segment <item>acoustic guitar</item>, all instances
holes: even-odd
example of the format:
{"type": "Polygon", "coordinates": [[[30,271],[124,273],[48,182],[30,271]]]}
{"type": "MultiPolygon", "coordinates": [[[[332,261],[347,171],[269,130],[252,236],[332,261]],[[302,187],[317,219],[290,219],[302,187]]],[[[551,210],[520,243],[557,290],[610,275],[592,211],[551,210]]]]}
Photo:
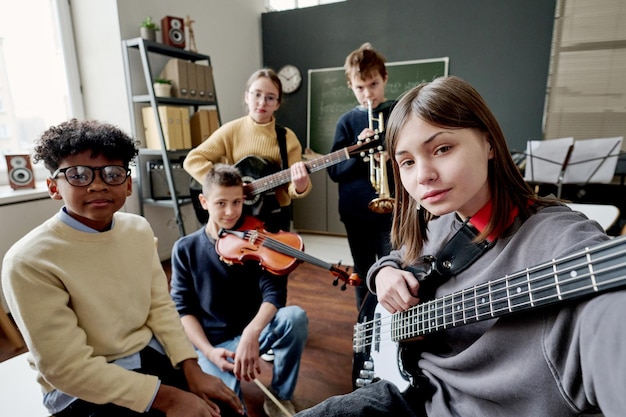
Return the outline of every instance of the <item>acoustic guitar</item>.
{"type": "MultiPolygon", "coordinates": [[[[274,189],[291,181],[291,176],[290,169],[280,170],[279,166],[260,157],[252,155],[239,160],[235,165],[239,170],[242,176],[244,183],[245,204],[249,206],[255,206],[260,202],[262,194],[274,189]]],[[[350,158],[355,155],[363,153],[367,150],[378,146],[379,142],[379,135],[375,136],[359,141],[355,144],[328,154],[304,161],[305,166],[310,174],[334,165],[350,158]]]]}
{"type": "Polygon", "coordinates": [[[365,361],[355,386],[367,385],[375,378],[385,379],[395,384],[401,391],[407,389],[414,379],[414,372],[408,364],[417,362],[411,354],[410,342],[436,332],[468,324],[514,314],[626,287],[626,236],[607,241],[557,260],[548,262],[438,298],[421,303],[405,311],[390,314],[379,303],[376,307],[372,320],[356,324],[354,329],[353,348],[355,354],[369,351],[369,361],[365,361]]]}

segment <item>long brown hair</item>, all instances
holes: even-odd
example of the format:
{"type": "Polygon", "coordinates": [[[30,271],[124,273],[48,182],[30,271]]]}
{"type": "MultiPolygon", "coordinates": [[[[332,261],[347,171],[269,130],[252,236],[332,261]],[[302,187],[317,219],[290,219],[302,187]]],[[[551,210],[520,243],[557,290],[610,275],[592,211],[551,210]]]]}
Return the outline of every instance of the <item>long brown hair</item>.
{"type": "MultiPolygon", "coordinates": [[[[490,188],[492,201],[492,215],[485,229],[476,239],[483,240],[490,234],[501,235],[508,227],[512,210],[517,206],[521,218],[526,219],[536,208],[536,203],[547,206],[551,201],[537,197],[525,180],[512,159],[503,133],[495,117],[480,94],[468,82],[454,76],[438,78],[431,82],[423,83],[410,90],[401,98],[392,111],[388,122],[386,138],[392,157],[395,153],[400,131],[411,117],[418,117],[435,126],[456,129],[472,128],[484,132],[495,156],[488,161],[488,183],[490,188]]],[[[434,216],[423,208],[418,210],[418,204],[403,187],[396,161],[392,164],[395,183],[395,194],[396,198],[391,235],[392,244],[395,249],[405,245],[406,249],[404,262],[408,263],[413,262],[420,256],[423,245],[427,238],[427,224],[434,216]]]]}

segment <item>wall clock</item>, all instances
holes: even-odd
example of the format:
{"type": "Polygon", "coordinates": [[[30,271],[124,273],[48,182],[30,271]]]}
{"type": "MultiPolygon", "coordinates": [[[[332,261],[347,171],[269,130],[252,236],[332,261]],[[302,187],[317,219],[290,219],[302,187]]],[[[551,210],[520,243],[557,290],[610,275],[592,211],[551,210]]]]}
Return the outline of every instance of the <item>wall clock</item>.
{"type": "Polygon", "coordinates": [[[284,66],[279,70],[277,74],[282,84],[283,92],[287,94],[293,93],[298,90],[302,82],[302,78],[300,70],[294,65],[289,64],[284,66]]]}

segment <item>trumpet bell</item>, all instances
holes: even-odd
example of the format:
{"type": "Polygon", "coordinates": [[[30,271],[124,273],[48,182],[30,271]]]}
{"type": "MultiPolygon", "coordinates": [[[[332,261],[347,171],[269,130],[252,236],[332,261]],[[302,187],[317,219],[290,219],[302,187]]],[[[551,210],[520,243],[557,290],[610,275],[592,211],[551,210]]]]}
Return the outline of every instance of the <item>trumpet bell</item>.
{"type": "Polygon", "coordinates": [[[394,208],[394,200],[391,198],[375,198],[368,203],[368,208],[372,211],[379,214],[387,214],[392,212],[394,208]]]}

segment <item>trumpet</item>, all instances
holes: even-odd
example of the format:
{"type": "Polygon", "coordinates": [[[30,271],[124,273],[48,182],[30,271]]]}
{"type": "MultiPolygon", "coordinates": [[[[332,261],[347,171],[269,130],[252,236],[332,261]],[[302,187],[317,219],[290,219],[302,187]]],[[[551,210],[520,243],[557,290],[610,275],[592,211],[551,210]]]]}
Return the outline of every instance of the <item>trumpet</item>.
{"type": "MultiPolygon", "coordinates": [[[[367,208],[376,213],[383,214],[392,213],[394,206],[394,201],[390,195],[388,181],[387,164],[388,154],[381,144],[375,149],[370,149],[369,152],[370,181],[374,189],[378,195],[378,197],[370,201],[367,208]],[[374,155],[377,151],[378,155],[374,155]]],[[[384,127],[383,112],[379,113],[378,117],[374,118],[372,112],[372,103],[368,98],[368,112],[369,128],[375,132],[375,138],[378,139],[380,134],[384,133],[384,127]],[[376,130],[374,130],[374,121],[378,124],[376,130]]]]}

